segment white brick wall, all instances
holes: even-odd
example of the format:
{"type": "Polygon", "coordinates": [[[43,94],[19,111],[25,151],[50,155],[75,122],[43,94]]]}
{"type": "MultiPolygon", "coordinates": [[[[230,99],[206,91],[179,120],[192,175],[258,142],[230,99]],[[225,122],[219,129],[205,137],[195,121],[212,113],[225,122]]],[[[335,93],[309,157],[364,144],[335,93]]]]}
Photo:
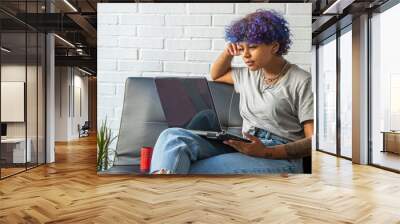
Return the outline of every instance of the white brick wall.
{"type": "Polygon", "coordinates": [[[196,51],[188,50],[186,54],[187,56],[187,60],[190,61],[198,61],[209,62],[211,63],[217,59],[217,58],[221,53],[221,51],[208,51],[210,50],[196,51]]]}
{"type": "Polygon", "coordinates": [[[97,53],[103,55],[102,58],[105,59],[115,59],[113,60],[120,59],[137,59],[138,57],[137,49],[133,48],[113,48],[103,47],[98,49],[97,53]]]}
{"type": "Polygon", "coordinates": [[[233,14],[234,12],[234,4],[218,3],[208,4],[210,3],[190,3],[192,4],[187,4],[188,14],[233,14]]]}
{"type": "Polygon", "coordinates": [[[210,64],[208,63],[190,63],[190,65],[189,67],[187,62],[165,62],[164,65],[164,71],[169,72],[179,72],[184,73],[181,75],[184,75],[186,73],[208,73],[210,68],[210,64]]]}
{"type": "Polygon", "coordinates": [[[100,36],[136,36],[136,26],[115,24],[113,25],[107,25],[105,24],[97,29],[97,34],[100,36]]]}
{"type": "Polygon", "coordinates": [[[145,60],[151,60],[174,61],[183,61],[184,59],[184,51],[177,51],[167,50],[169,51],[161,50],[155,50],[143,49],[141,52],[141,54],[140,59],[145,60]]]}
{"type": "MultiPolygon", "coordinates": [[[[225,26],[237,19],[260,8],[276,10],[284,14],[288,21],[293,35],[293,44],[289,54],[285,57],[293,63],[297,64],[303,68],[309,70],[311,66],[311,4],[293,3],[216,3],[210,4],[194,3],[98,3],[98,123],[107,117],[115,134],[117,134],[121,115],[124,91],[124,84],[127,77],[136,76],[152,77],[157,76],[184,76],[201,75],[209,78],[209,71],[212,63],[225,47],[224,34],[225,26]]],[[[240,57],[235,57],[232,63],[235,66],[244,66],[240,57]]]]}
{"type": "Polygon", "coordinates": [[[193,39],[166,39],[166,50],[193,50],[198,49],[196,50],[202,49],[207,50],[205,49],[210,49],[211,45],[211,40],[209,39],[197,39],[191,38],[193,39]]]}
{"type": "Polygon", "coordinates": [[[222,27],[185,27],[185,37],[204,38],[223,38],[224,36],[224,28],[222,27]]]}
{"type": "Polygon", "coordinates": [[[213,17],[213,21],[212,22],[213,26],[227,26],[225,25],[230,24],[234,21],[243,17],[240,15],[215,15],[211,17],[213,17]]]}
{"type": "Polygon", "coordinates": [[[147,71],[162,71],[162,63],[159,61],[147,61],[129,60],[119,60],[118,65],[119,72],[120,71],[132,71],[140,73],[140,72],[147,71]]]}
{"type": "Polygon", "coordinates": [[[163,14],[161,15],[172,14],[185,14],[186,12],[186,4],[182,3],[171,4],[169,3],[145,3],[143,4],[139,4],[139,14],[154,13],[163,14]]]}
{"type": "Polygon", "coordinates": [[[116,14],[129,13],[133,13],[137,12],[137,8],[138,4],[124,3],[120,3],[122,4],[98,4],[97,7],[98,12],[99,12],[103,14],[116,14]]]}
{"type": "MultiPolygon", "coordinates": [[[[118,43],[118,38],[119,38],[119,47],[126,48],[132,47],[136,48],[140,48],[144,49],[149,48],[155,48],[159,49],[163,48],[163,41],[165,41],[161,38],[141,38],[133,37],[119,36],[121,37],[116,38],[111,38],[118,43]]],[[[103,57],[100,55],[98,55],[98,59],[99,58],[103,57]]],[[[100,46],[98,46],[98,50],[100,46]]],[[[106,44],[108,43],[107,41],[106,44]]]]}
{"type": "Polygon", "coordinates": [[[169,26],[175,26],[188,25],[197,26],[195,25],[202,26],[206,26],[211,25],[211,16],[207,15],[198,16],[190,15],[166,15],[165,17],[166,25],[169,26]]]}
{"type": "MultiPolygon", "coordinates": [[[[275,4],[267,3],[251,3],[253,4],[245,3],[240,3],[236,4],[236,13],[239,14],[246,14],[251,13],[261,8],[263,9],[274,10],[281,13],[285,14],[286,5],[288,5],[289,4],[279,3],[280,4],[273,3],[275,4]]],[[[310,15],[311,13],[311,8],[309,10],[310,11],[304,10],[305,13],[303,14],[310,15]]],[[[310,3],[310,8],[311,6],[311,4],[310,3]]]]}
{"type": "Polygon", "coordinates": [[[121,15],[120,18],[120,24],[127,24],[146,25],[164,25],[164,16],[160,15],[143,15],[141,14],[131,15],[127,14],[129,15],[121,15]]]}
{"type": "Polygon", "coordinates": [[[226,47],[225,46],[226,43],[224,39],[213,39],[212,42],[212,50],[222,50],[226,47]]]}

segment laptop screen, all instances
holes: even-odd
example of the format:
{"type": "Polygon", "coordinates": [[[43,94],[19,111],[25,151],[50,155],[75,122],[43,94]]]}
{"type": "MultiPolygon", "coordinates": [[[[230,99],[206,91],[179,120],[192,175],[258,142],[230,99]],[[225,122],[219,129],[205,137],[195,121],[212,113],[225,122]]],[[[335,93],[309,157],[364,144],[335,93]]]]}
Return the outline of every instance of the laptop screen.
{"type": "Polygon", "coordinates": [[[156,78],[155,83],[163,110],[169,127],[179,127],[187,129],[205,131],[214,131],[218,132],[222,131],[220,126],[206,78],[189,78],[168,77],[164,78],[156,78]]]}

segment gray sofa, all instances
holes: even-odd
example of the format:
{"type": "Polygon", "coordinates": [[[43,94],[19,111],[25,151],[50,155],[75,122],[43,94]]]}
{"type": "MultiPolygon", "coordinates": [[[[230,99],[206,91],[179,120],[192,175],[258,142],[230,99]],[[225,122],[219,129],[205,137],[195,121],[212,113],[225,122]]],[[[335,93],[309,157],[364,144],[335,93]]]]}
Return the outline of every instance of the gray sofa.
{"type": "MultiPolygon", "coordinates": [[[[106,171],[99,172],[99,174],[126,174],[139,173],[140,165],[140,148],[143,146],[149,146],[153,147],[159,135],[164,129],[168,128],[163,112],[154,82],[154,78],[148,77],[131,77],[126,80],[124,101],[119,134],[116,150],[116,158],[113,167],[106,171]]],[[[239,100],[239,95],[233,91],[233,86],[209,81],[209,84],[214,101],[218,116],[223,127],[238,134],[241,133],[242,120],[238,110],[239,100]]],[[[303,158],[303,163],[304,173],[311,173],[311,158],[303,158]]]]}

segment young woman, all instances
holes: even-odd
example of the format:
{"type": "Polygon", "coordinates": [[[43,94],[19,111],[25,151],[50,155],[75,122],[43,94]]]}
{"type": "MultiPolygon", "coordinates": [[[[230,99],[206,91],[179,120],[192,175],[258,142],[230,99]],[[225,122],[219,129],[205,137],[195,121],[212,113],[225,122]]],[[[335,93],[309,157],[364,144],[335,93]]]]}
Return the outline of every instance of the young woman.
{"type": "Polygon", "coordinates": [[[249,139],[251,143],[231,140],[222,142],[211,141],[191,133],[181,128],[169,128],[161,133],[155,145],[151,165],[150,173],[163,174],[226,174],[249,173],[253,174],[262,173],[302,173],[302,157],[311,155],[311,139],[313,132],[313,97],[311,83],[311,75],[297,66],[285,60],[282,55],[286,54],[291,44],[290,33],[287,22],[281,15],[273,11],[258,10],[231,24],[226,30],[226,38],[229,43],[211,67],[211,76],[214,81],[233,84],[235,91],[240,94],[240,113],[243,119],[243,135],[249,139]],[[242,68],[231,67],[232,57],[240,55],[247,66],[242,68]]]}

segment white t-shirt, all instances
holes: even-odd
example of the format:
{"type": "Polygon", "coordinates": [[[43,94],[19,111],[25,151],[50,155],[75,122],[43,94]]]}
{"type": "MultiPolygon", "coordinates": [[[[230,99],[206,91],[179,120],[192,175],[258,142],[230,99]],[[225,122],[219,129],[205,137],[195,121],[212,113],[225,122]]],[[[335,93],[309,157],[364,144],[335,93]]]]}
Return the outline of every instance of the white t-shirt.
{"type": "Polygon", "coordinates": [[[247,132],[256,127],[266,130],[278,136],[294,141],[304,138],[304,132],[302,122],[314,119],[313,106],[313,98],[311,74],[291,63],[289,68],[283,76],[273,86],[267,86],[263,80],[264,78],[262,69],[255,71],[251,71],[248,67],[232,68],[235,91],[240,94],[240,100],[239,107],[240,113],[243,119],[243,126],[242,131],[247,132]]]}

